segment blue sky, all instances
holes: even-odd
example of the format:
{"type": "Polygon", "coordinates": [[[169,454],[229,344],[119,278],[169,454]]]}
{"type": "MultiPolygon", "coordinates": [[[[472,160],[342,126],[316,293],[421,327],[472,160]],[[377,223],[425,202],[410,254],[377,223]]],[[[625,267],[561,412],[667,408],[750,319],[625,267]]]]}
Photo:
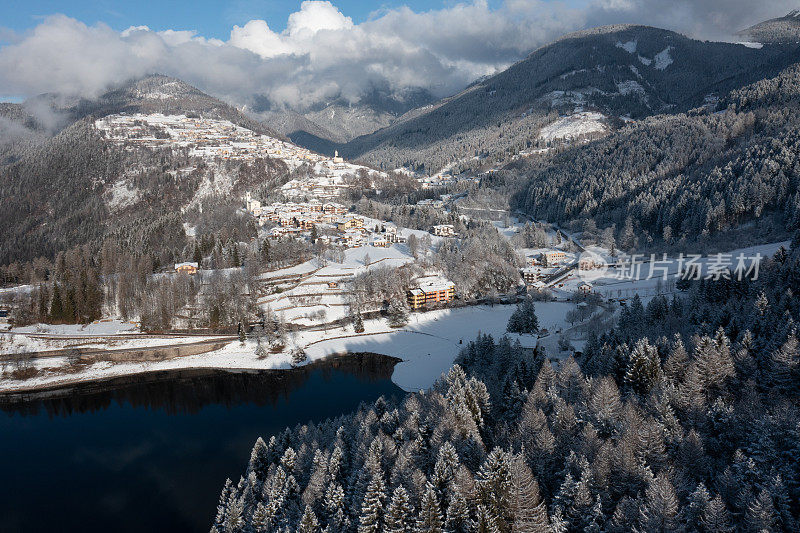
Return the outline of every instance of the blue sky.
{"type": "MultiPolygon", "coordinates": [[[[287,1],[273,0],[234,0],[230,1],[206,0],[168,0],[161,2],[128,0],[124,1],[98,0],[28,0],[15,3],[13,9],[0,9],[0,25],[18,32],[31,29],[39,24],[45,16],[57,13],[64,14],[90,25],[101,21],[119,32],[131,26],[146,25],[156,31],[170,29],[195,30],[204,37],[227,40],[233,25],[242,25],[252,19],[264,19],[274,31],[282,31],[285,27],[288,16],[299,9],[302,0],[287,1]]],[[[417,12],[451,6],[457,2],[452,1],[408,0],[387,0],[375,2],[368,2],[357,0],[333,0],[333,4],[337,6],[344,15],[351,17],[356,24],[369,18],[372,13],[385,9],[407,6],[417,12]]],[[[490,7],[496,7],[502,0],[489,0],[490,7]]]]}

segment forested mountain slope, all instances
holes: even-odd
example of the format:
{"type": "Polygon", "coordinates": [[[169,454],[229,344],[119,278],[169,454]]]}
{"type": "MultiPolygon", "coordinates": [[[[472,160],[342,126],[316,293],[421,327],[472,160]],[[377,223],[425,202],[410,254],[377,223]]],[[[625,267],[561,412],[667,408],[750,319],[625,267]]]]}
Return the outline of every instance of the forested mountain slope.
{"type": "Polygon", "coordinates": [[[608,115],[640,118],[659,113],[677,113],[703,104],[707,97],[721,96],[736,88],[777,73],[794,61],[797,46],[773,46],[756,49],[734,44],[695,41],[673,32],[642,26],[612,26],[571,34],[533,52],[529,57],[497,75],[476,83],[458,95],[409,113],[387,128],[347,143],[340,151],[350,158],[357,158],[386,167],[409,166],[433,172],[454,160],[497,154],[507,155],[530,146],[543,126],[554,121],[560,113],[570,113],[577,107],[597,109],[608,115]]]}
{"type": "MultiPolygon", "coordinates": [[[[688,114],[659,115],[625,127],[608,137],[585,146],[569,149],[548,160],[532,160],[512,166],[508,174],[528,181],[513,203],[534,217],[561,222],[593,218],[599,226],[633,227],[644,240],[664,238],[668,243],[724,230],[774,214],[783,230],[791,232],[800,226],[800,65],[795,64],[774,77],[734,91],[720,102],[721,112],[711,113],[704,110],[688,114]]],[[[634,246],[636,242],[623,242],[624,247],[634,246]]]]}
{"type": "MultiPolygon", "coordinates": [[[[276,186],[290,179],[290,171],[282,160],[258,156],[253,163],[193,156],[187,147],[151,149],[132,142],[122,145],[110,142],[95,126],[95,120],[110,114],[156,113],[193,116],[226,121],[268,135],[272,131],[228,105],[178,80],[162,76],[150,76],[109,92],[94,100],[67,101],[47,94],[24,104],[48,110],[72,122],[54,136],[44,131],[22,106],[4,106],[3,113],[7,144],[0,144],[0,185],[0,223],[4,234],[0,244],[0,264],[31,260],[38,256],[52,257],[58,252],[86,243],[98,245],[106,238],[113,238],[119,246],[137,253],[147,252],[170,260],[187,244],[183,222],[197,218],[203,200],[217,189],[227,190],[227,197],[215,199],[216,207],[227,212],[245,188],[276,186]],[[198,196],[198,191],[204,184],[211,191],[198,196]],[[24,138],[11,136],[18,131],[28,132],[24,138]]],[[[237,227],[236,219],[227,218],[231,227],[237,227]]],[[[212,210],[206,210],[205,217],[213,216],[212,210]]]]}
{"type": "Polygon", "coordinates": [[[27,145],[40,142],[48,137],[50,124],[44,124],[42,120],[35,118],[27,108],[21,104],[5,103],[0,103],[0,165],[12,162],[17,154],[27,145]]]}

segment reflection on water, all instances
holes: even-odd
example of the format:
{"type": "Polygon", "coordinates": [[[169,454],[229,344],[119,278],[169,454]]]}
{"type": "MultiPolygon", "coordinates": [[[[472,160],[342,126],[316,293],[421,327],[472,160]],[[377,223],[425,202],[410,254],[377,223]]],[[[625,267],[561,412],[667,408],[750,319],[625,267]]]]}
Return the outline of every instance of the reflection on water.
{"type": "Polygon", "coordinates": [[[402,391],[389,380],[396,360],[379,355],[349,356],[290,371],[256,372],[186,371],[162,372],[131,379],[119,379],[20,397],[0,397],[0,407],[8,416],[0,415],[0,469],[3,481],[0,496],[0,531],[207,531],[215,511],[216,499],[226,477],[237,479],[244,469],[253,443],[258,436],[268,437],[288,426],[331,417],[354,410],[360,402],[372,402],[379,396],[403,395],[402,391]]]}

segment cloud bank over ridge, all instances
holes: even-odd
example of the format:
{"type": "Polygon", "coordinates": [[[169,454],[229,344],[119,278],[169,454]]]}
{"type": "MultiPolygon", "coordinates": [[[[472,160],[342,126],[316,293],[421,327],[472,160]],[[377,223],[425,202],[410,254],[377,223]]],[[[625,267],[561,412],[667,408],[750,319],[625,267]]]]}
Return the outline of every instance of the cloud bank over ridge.
{"type": "Polygon", "coordinates": [[[285,31],[275,33],[264,20],[252,20],[231,30],[229,40],[207,39],[190,30],[153,31],[143,25],[118,32],[103,23],[91,26],[63,15],[50,15],[31,31],[20,35],[0,27],[0,95],[33,95],[49,91],[90,97],[129,79],[156,72],[179,77],[210,93],[239,105],[252,103],[257,95],[279,107],[304,108],[337,96],[355,102],[371,87],[392,91],[421,87],[440,97],[451,94],[480,76],[491,74],[524,57],[527,52],[569,31],[600,24],[621,22],[644,23],[681,31],[695,37],[722,38],[745,26],[789,10],[793,1],[767,0],[754,7],[751,0],[590,0],[566,2],[537,0],[508,0],[494,10],[483,0],[417,13],[406,7],[376,12],[367,21],[356,24],[329,1],[307,0],[289,18],[285,31]]]}

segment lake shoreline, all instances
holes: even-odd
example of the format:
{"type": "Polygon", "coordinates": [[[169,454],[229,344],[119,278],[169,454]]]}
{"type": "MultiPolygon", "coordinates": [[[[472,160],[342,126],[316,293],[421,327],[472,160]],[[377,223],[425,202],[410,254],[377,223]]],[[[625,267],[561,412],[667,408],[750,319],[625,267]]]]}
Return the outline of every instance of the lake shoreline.
{"type": "Polygon", "coordinates": [[[366,364],[374,367],[376,363],[386,364],[390,370],[389,379],[394,368],[402,359],[384,354],[368,352],[354,352],[332,354],[295,367],[274,369],[216,367],[200,366],[169,369],[157,368],[146,370],[136,370],[128,374],[100,376],[96,375],[76,375],[75,379],[44,383],[8,390],[0,390],[0,405],[18,404],[75,395],[97,393],[138,385],[233,374],[267,375],[274,379],[288,379],[320,369],[336,370],[341,369],[350,370],[366,364]]]}

